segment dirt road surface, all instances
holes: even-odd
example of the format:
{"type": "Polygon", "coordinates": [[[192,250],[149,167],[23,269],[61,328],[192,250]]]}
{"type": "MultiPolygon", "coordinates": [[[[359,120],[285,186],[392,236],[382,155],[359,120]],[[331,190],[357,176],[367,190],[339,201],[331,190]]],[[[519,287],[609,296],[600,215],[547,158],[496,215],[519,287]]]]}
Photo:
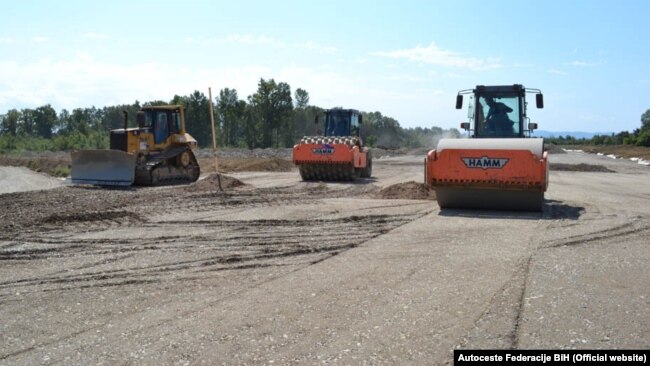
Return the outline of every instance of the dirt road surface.
{"type": "Polygon", "coordinates": [[[23,167],[0,166],[0,194],[16,192],[21,192],[45,189],[50,189],[63,186],[63,182],[59,179],[51,177],[38,173],[32,171],[27,168],[23,167]]]}
{"type": "Polygon", "coordinates": [[[238,364],[451,364],[453,348],[650,348],[650,243],[650,168],[582,153],[551,155],[552,163],[603,165],[615,172],[553,171],[543,213],[516,213],[489,211],[439,210],[434,200],[376,199],[378,189],[406,181],[422,182],[423,156],[399,156],[374,161],[374,177],[355,184],[302,183],[297,172],[241,172],[232,174],[247,185],[221,193],[208,185],[113,190],[75,187],[0,195],[4,211],[0,217],[0,364],[154,364],[159,365],[238,364]]]}

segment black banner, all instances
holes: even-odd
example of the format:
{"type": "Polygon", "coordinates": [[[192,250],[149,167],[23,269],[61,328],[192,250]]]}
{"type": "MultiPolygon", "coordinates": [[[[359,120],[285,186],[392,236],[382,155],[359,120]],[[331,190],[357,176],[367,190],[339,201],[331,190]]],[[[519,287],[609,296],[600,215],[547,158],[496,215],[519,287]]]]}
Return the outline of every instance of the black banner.
{"type": "Polygon", "coordinates": [[[647,364],[649,354],[650,350],[454,350],[454,365],[459,366],[499,364],[516,366],[521,365],[548,365],[552,366],[561,365],[601,365],[605,366],[614,365],[643,365],[647,364]]]}

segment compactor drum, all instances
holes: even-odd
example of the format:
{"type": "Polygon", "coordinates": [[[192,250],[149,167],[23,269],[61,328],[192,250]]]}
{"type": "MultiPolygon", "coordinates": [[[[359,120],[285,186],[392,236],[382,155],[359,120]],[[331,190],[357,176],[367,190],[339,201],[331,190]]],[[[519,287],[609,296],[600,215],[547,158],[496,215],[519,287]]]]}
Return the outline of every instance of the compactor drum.
{"type": "MultiPolygon", "coordinates": [[[[325,135],[303,137],[299,144],[295,145],[293,149],[293,161],[299,168],[301,178],[306,181],[353,181],[359,178],[370,178],[372,173],[372,158],[370,150],[364,146],[360,133],[360,125],[362,121],[362,116],[358,110],[335,108],[326,111],[325,126],[325,135]]],[[[318,116],[314,122],[318,123],[318,116]]]]}
{"type": "Polygon", "coordinates": [[[425,183],[435,190],[439,208],[468,208],[510,210],[541,211],[543,207],[544,195],[548,185],[548,173],[547,152],[543,150],[543,138],[530,138],[530,132],[537,128],[537,123],[530,123],[526,113],[526,93],[536,93],[536,106],[543,109],[543,97],[539,89],[526,89],[520,84],[505,86],[478,86],[474,89],[459,91],[456,103],[456,109],[462,108],[464,94],[470,94],[468,113],[469,122],[461,124],[461,128],[469,131],[471,138],[453,139],[441,139],[435,149],[429,152],[425,161],[425,183]]]}
{"type": "Polygon", "coordinates": [[[146,185],[157,185],[181,182],[193,182],[198,179],[200,172],[198,163],[193,152],[197,145],[196,140],[186,132],[183,107],[175,105],[144,107],[137,115],[138,128],[127,128],[127,116],[125,111],[124,128],[110,131],[110,150],[84,150],[76,151],[71,154],[72,161],[71,176],[72,183],[113,186],[146,185]]]}

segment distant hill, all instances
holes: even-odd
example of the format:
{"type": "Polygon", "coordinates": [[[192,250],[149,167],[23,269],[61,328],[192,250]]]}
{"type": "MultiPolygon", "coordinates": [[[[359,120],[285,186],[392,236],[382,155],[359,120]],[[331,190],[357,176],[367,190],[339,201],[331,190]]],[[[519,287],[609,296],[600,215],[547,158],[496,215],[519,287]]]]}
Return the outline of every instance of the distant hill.
{"type": "Polygon", "coordinates": [[[610,136],[613,132],[590,132],[568,131],[552,131],[538,130],[534,131],[532,135],[536,137],[545,137],[543,138],[566,136],[571,136],[578,139],[584,138],[589,139],[596,135],[601,135],[610,136]]]}

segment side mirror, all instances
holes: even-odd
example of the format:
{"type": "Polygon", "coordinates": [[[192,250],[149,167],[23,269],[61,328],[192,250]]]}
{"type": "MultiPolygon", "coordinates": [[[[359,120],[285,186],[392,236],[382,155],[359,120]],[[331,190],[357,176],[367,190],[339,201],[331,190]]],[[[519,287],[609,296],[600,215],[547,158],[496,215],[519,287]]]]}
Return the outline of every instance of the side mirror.
{"type": "Polygon", "coordinates": [[[470,128],[470,123],[468,122],[463,122],[460,124],[460,128],[465,130],[469,130],[470,128]]]}
{"type": "Polygon", "coordinates": [[[463,96],[459,94],[456,98],[456,109],[460,109],[462,108],[463,100],[463,96]]]}
{"type": "Polygon", "coordinates": [[[315,117],[314,123],[317,124],[318,124],[319,120],[319,116],[317,114],[315,117]]]}
{"type": "Polygon", "coordinates": [[[543,94],[539,93],[541,94],[536,94],[536,107],[540,109],[542,109],[544,106],[543,98],[543,94]]]}
{"type": "Polygon", "coordinates": [[[138,126],[140,129],[144,128],[145,124],[145,113],[142,111],[138,111],[136,115],[136,118],[138,126]]]}
{"type": "Polygon", "coordinates": [[[359,124],[362,124],[363,122],[363,117],[360,113],[359,116],[358,120],[359,124]]]}
{"type": "Polygon", "coordinates": [[[529,123],[528,126],[528,130],[531,131],[538,129],[538,124],[536,123],[529,123]]]}

